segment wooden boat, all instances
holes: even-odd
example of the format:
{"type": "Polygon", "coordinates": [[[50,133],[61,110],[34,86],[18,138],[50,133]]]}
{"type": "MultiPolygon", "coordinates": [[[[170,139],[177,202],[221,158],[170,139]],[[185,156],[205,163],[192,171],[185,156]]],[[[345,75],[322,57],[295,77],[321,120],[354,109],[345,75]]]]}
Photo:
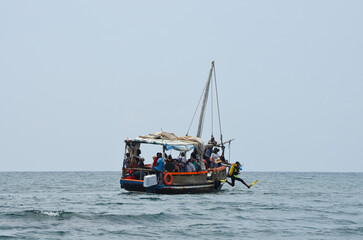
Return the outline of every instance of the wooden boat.
{"type": "Polygon", "coordinates": [[[211,170],[206,171],[194,172],[179,172],[181,173],[174,172],[168,173],[173,176],[171,185],[167,185],[161,182],[156,185],[148,187],[144,186],[144,180],[120,179],[121,187],[128,191],[133,192],[143,192],[163,194],[181,194],[204,193],[208,193],[215,192],[219,191],[222,187],[222,183],[218,179],[225,179],[226,175],[225,166],[211,170]]]}
{"type": "MultiPolygon", "coordinates": [[[[191,136],[179,137],[172,133],[160,132],[125,140],[125,159],[130,158],[137,158],[139,150],[143,144],[150,144],[161,147],[163,161],[165,164],[166,151],[175,150],[181,152],[188,153],[192,150],[197,153],[197,160],[200,167],[199,171],[191,172],[169,172],[161,171],[158,178],[154,170],[149,164],[142,168],[138,167],[131,167],[124,163],[122,174],[120,181],[121,188],[131,192],[144,192],[162,194],[178,194],[205,193],[218,192],[222,187],[224,183],[219,180],[225,180],[227,176],[227,165],[221,165],[211,168],[206,169],[203,158],[205,148],[218,147],[222,148],[224,155],[224,145],[221,134],[221,140],[220,144],[213,143],[205,145],[201,138],[205,110],[214,69],[214,61],[212,64],[207,82],[203,92],[204,96],[199,121],[197,136],[191,136]]],[[[216,81],[214,73],[215,86],[216,88],[216,81]]],[[[219,104],[217,94],[217,103],[219,104]]]]}

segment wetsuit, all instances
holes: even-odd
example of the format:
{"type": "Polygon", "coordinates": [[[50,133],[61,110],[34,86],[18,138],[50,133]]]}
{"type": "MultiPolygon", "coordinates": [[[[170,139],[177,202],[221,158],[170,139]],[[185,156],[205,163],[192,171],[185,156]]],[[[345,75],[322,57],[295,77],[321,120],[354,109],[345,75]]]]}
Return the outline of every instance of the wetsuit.
{"type": "Polygon", "coordinates": [[[235,180],[242,182],[243,184],[249,188],[249,184],[248,186],[242,179],[237,176],[239,173],[239,167],[236,163],[232,164],[229,172],[228,177],[231,178],[232,182],[231,183],[227,181],[226,182],[232,186],[236,185],[235,184],[235,180]]]}

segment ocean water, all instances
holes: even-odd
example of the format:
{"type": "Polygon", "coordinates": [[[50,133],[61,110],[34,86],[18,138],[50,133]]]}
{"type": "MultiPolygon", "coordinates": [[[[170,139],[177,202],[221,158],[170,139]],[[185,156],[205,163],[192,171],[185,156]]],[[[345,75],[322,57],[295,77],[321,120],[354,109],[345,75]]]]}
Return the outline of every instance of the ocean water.
{"type": "Polygon", "coordinates": [[[258,183],[250,189],[239,183],[233,188],[225,184],[221,192],[213,194],[175,195],[163,195],[130,193],[120,189],[119,182],[120,172],[0,172],[0,239],[208,239],[359,239],[363,239],[363,173],[300,173],[280,172],[276,173],[254,172],[243,172],[241,176],[248,184],[257,179],[258,183]]]}

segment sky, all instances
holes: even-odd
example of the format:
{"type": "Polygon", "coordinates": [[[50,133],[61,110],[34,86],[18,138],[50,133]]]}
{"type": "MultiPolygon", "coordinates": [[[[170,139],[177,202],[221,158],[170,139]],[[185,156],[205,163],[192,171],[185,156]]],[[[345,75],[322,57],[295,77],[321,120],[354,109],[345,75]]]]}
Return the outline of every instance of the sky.
{"type": "MultiPolygon", "coordinates": [[[[246,171],[274,171],[363,172],[363,1],[336,1],[332,0],[306,1],[282,0],[268,1],[190,1],[95,1],[87,0],[37,1],[1,0],[0,5],[0,171],[120,171],[124,152],[124,140],[162,130],[175,133],[182,136],[186,134],[209,72],[211,62],[215,60],[223,139],[233,139],[228,157],[231,162],[240,161],[246,171]]],[[[202,137],[206,142],[212,133],[211,109],[209,103],[202,137]]],[[[159,149],[143,151],[148,162],[159,149]]],[[[213,134],[218,138],[219,134],[216,115],[213,119],[213,134]]],[[[195,119],[189,135],[196,134],[197,121],[195,119]]]]}

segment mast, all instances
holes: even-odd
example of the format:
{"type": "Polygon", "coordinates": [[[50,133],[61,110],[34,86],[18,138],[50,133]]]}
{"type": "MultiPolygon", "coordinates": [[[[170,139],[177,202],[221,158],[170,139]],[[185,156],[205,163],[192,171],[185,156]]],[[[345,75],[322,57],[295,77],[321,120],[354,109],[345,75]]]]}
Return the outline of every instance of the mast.
{"type": "Polygon", "coordinates": [[[202,134],[204,118],[205,110],[208,98],[210,85],[213,71],[214,67],[214,61],[212,61],[211,68],[210,70],[208,79],[206,83],[205,89],[202,106],[199,121],[197,134],[196,136],[200,138],[202,134]]]}

